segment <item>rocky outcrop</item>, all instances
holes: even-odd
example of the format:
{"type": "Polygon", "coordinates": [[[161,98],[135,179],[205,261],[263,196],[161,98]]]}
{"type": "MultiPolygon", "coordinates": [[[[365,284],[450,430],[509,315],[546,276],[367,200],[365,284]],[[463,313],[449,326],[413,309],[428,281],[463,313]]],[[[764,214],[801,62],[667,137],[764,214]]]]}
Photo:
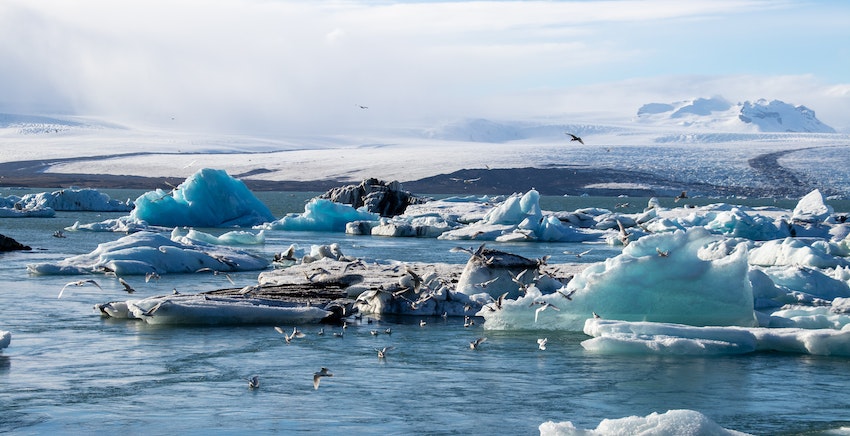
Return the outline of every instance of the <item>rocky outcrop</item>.
{"type": "Polygon", "coordinates": [[[19,250],[31,250],[31,247],[21,244],[15,240],[11,238],[4,235],[0,234],[0,252],[12,251],[19,250]]]}
{"type": "Polygon", "coordinates": [[[400,182],[394,181],[387,183],[378,179],[370,178],[357,185],[346,185],[332,189],[318,197],[338,203],[348,204],[355,208],[365,207],[370,212],[379,214],[384,217],[390,217],[403,214],[408,205],[422,203],[426,200],[403,190],[400,182]]]}

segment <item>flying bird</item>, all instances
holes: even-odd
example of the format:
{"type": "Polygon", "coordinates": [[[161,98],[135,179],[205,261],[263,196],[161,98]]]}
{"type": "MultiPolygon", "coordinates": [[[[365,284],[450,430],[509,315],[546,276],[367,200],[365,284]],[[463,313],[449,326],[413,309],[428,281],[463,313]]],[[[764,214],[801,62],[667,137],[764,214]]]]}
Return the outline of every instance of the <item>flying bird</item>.
{"type": "Polygon", "coordinates": [[[536,304],[540,304],[541,306],[535,310],[535,324],[538,320],[539,313],[547,309],[548,308],[552,308],[553,310],[560,311],[560,309],[553,305],[547,302],[535,302],[531,304],[533,305],[536,304]]]}
{"type": "Polygon", "coordinates": [[[377,351],[377,355],[379,359],[384,359],[386,356],[388,351],[389,351],[395,348],[393,346],[389,346],[381,349],[374,349],[377,351]]]}
{"type": "Polygon", "coordinates": [[[259,381],[258,376],[255,375],[249,379],[248,380],[248,385],[249,389],[255,389],[259,388],[259,381]]]}
{"type": "Polygon", "coordinates": [[[576,141],[584,145],[583,139],[571,133],[565,133],[571,137],[570,141],[576,141]]]}
{"type": "Polygon", "coordinates": [[[689,198],[688,197],[686,191],[682,191],[679,195],[674,198],[674,202],[678,202],[680,200],[689,198]]]}
{"type": "Polygon", "coordinates": [[[118,278],[119,283],[123,286],[125,291],[129,294],[130,293],[134,293],[135,289],[127,282],[122,278],[118,278]]]}
{"type": "Polygon", "coordinates": [[[469,343],[470,345],[470,349],[475,350],[477,350],[480,344],[486,341],[488,339],[485,337],[480,337],[469,343]]]}
{"type": "Polygon", "coordinates": [[[539,338],[541,339],[537,339],[538,346],[540,350],[546,350],[546,345],[548,341],[548,338],[539,338]]]}
{"type": "Polygon", "coordinates": [[[91,279],[85,280],[80,280],[68,283],[64,285],[59,294],[57,298],[61,298],[65,289],[69,286],[79,286],[77,287],[83,286],[87,284],[94,284],[97,288],[102,290],[102,288],[95,280],[91,279]]]}
{"type": "Polygon", "coordinates": [[[298,330],[297,327],[294,327],[292,333],[288,335],[285,332],[282,327],[274,326],[275,330],[279,333],[284,335],[285,343],[290,344],[292,339],[305,337],[305,334],[298,330]]]}
{"type": "Polygon", "coordinates": [[[320,371],[319,372],[315,372],[313,376],[313,385],[315,390],[317,390],[319,386],[321,378],[324,377],[333,377],[333,374],[329,372],[328,368],[322,367],[320,371]]]}

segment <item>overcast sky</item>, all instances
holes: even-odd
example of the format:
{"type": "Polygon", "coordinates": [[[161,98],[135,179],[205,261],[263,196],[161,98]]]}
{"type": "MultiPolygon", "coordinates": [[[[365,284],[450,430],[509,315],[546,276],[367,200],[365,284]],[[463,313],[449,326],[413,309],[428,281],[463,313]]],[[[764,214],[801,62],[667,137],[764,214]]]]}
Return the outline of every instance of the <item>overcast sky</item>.
{"type": "Polygon", "coordinates": [[[463,117],[570,122],[614,119],[628,121],[645,102],[667,102],[720,95],[733,102],[761,98],[776,99],[815,110],[819,119],[841,131],[850,131],[850,1],[719,0],[577,1],[367,1],[197,0],[3,0],[0,4],[0,113],[65,113],[101,117],[118,122],[263,135],[293,133],[340,134],[443,121],[463,117]]]}

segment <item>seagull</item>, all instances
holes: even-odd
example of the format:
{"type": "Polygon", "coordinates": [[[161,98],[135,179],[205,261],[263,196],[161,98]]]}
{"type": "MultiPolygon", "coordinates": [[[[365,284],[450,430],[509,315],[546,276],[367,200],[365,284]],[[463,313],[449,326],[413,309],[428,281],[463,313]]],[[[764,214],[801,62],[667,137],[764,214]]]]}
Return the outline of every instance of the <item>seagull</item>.
{"type": "Polygon", "coordinates": [[[155,272],[152,272],[146,273],[145,277],[145,281],[146,283],[150,281],[151,280],[158,280],[162,277],[159,274],[154,271],[155,272]]]}
{"type": "Polygon", "coordinates": [[[548,308],[551,308],[557,311],[560,311],[560,309],[553,305],[547,302],[535,302],[531,304],[539,304],[542,306],[535,310],[535,324],[538,320],[539,313],[548,308]]]}
{"type": "Polygon", "coordinates": [[[464,327],[469,327],[473,325],[474,325],[474,320],[469,317],[470,316],[465,316],[464,323],[464,327]]]}
{"type": "Polygon", "coordinates": [[[366,106],[357,104],[356,106],[360,108],[361,109],[368,109],[368,107],[366,106]]]}
{"type": "Polygon", "coordinates": [[[686,191],[682,191],[679,195],[674,198],[674,202],[678,202],[680,200],[689,198],[688,197],[686,191]]]}
{"type": "Polygon", "coordinates": [[[381,349],[375,349],[376,352],[377,350],[377,355],[379,359],[384,359],[386,356],[387,352],[395,348],[393,346],[389,346],[381,349]]]}
{"type": "Polygon", "coordinates": [[[537,339],[538,346],[540,350],[546,350],[546,345],[548,341],[548,338],[539,338],[541,339],[537,339]]]}
{"type": "Polygon", "coordinates": [[[66,238],[65,234],[60,230],[58,230],[53,233],[53,235],[54,237],[59,238],[66,238]]]}
{"type": "Polygon", "coordinates": [[[124,288],[124,289],[128,294],[130,293],[134,293],[135,289],[127,282],[122,278],[119,277],[118,280],[124,288]]]}
{"type": "Polygon", "coordinates": [[[392,334],[392,329],[388,327],[385,331],[385,334],[389,335],[392,334]]]}
{"type": "Polygon", "coordinates": [[[427,324],[425,320],[420,320],[419,325],[420,327],[424,327],[427,324]]]}
{"type": "Polygon", "coordinates": [[[483,289],[484,289],[491,284],[497,281],[499,277],[498,276],[494,278],[474,285],[475,287],[479,287],[483,289]]]}
{"type": "Polygon", "coordinates": [[[159,310],[164,303],[169,302],[169,300],[162,300],[148,310],[142,313],[141,315],[144,316],[153,316],[156,311],[159,310]]]}
{"type": "Polygon", "coordinates": [[[577,141],[583,145],[584,145],[583,139],[571,133],[565,133],[571,137],[570,141],[577,141]]]}
{"type": "Polygon", "coordinates": [[[226,273],[221,271],[216,270],[212,270],[214,269],[208,267],[204,267],[199,269],[195,271],[196,273],[205,272],[210,272],[214,275],[224,275],[230,283],[235,285],[235,283],[229,274],[226,273]]]}
{"type": "Polygon", "coordinates": [[[248,380],[248,385],[249,389],[255,389],[259,388],[259,381],[258,376],[255,375],[249,379],[248,380]]]}
{"type": "Polygon", "coordinates": [[[660,248],[656,248],[656,251],[660,257],[668,257],[669,253],[669,250],[661,250],[660,248]]]}
{"type": "Polygon", "coordinates": [[[579,253],[574,253],[569,251],[565,251],[562,253],[567,254],[573,254],[578,258],[580,258],[587,254],[588,254],[594,249],[590,248],[592,249],[589,249],[579,253]]]}
{"type": "Polygon", "coordinates": [[[324,335],[324,330],[323,328],[319,328],[321,329],[316,333],[321,336],[322,335],[324,335]]]}
{"type": "Polygon", "coordinates": [[[333,374],[329,372],[328,368],[322,367],[320,371],[319,372],[315,372],[313,376],[313,385],[315,390],[317,390],[319,386],[321,377],[333,377],[333,374]]]}
{"type": "Polygon", "coordinates": [[[292,332],[289,336],[285,332],[281,327],[274,327],[277,332],[284,335],[285,343],[290,344],[292,339],[305,337],[304,333],[303,333],[296,328],[298,327],[294,327],[292,332]]]}
{"type": "Polygon", "coordinates": [[[87,279],[85,280],[80,280],[72,282],[70,282],[64,285],[59,294],[57,298],[61,298],[65,289],[69,286],[83,286],[89,283],[90,283],[102,290],[102,288],[95,280],[91,279],[87,279]]]}
{"type": "Polygon", "coordinates": [[[597,319],[601,319],[601,316],[599,315],[594,311],[592,312],[593,318],[597,319]]]}
{"type": "Polygon", "coordinates": [[[488,339],[485,337],[480,337],[470,342],[470,349],[474,350],[478,349],[478,346],[482,343],[486,341],[488,339]]]}

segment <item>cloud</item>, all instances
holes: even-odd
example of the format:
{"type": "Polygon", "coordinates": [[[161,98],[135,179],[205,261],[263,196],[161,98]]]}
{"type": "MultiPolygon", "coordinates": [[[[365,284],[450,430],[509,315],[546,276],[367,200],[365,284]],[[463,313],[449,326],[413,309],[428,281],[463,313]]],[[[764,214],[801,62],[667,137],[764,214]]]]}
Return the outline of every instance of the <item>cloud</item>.
{"type": "MultiPolygon", "coordinates": [[[[634,113],[637,105],[678,95],[701,96],[720,94],[730,99],[801,97],[797,104],[806,104],[825,116],[845,95],[826,92],[846,85],[826,81],[817,73],[781,69],[761,70],[754,50],[743,50],[728,43],[764,36],[757,22],[729,30],[729,23],[745,22],[756,15],[774,17],[772,27],[789,21],[802,6],[794,2],[737,1],[485,2],[402,2],[225,0],[217,3],[198,0],[163,1],[47,0],[36,2],[9,0],[0,5],[0,38],[16,43],[0,46],[0,70],[0,111],[62,110],[155,124],[175,123],[184,127],[262,134],[303,133],[337,133],[406,125],[430,119],[470,116],[525,117],[565,114],[634,113]],[[805,94],[806,90],[824,94],[822,109],[805,94]],[[750,95],[763,89],[781,94],[750,95]],[[369,111],[358,110],[357,103],[369,106],[369,111]],[[734,63],[722,56],[738,57],[734,63]]],[[[798,30],[789,28],[790,39],[798,30]]]]}

